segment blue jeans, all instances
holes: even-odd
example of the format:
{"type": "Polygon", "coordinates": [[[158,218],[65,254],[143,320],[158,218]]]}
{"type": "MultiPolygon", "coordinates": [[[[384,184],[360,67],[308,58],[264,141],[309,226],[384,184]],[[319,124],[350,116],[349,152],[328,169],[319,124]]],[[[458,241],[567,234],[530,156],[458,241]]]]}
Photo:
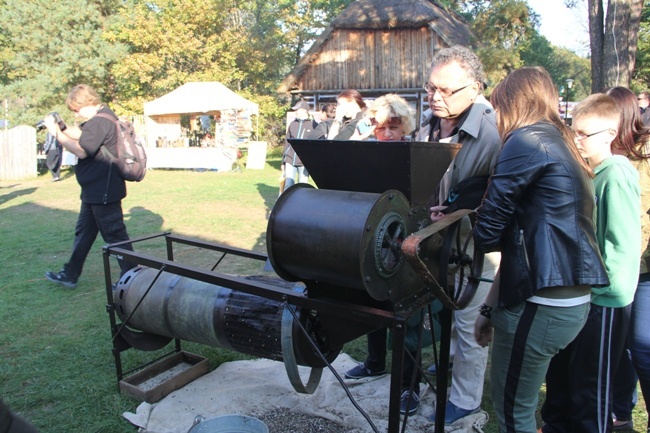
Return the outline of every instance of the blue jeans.
{"type": "Polygon", "coordinates": [[[296,173],[298,176],[298,183],[307,183],[309,178],[309,174],[304,166],[295,166],[289,163],[285,163],[285,179],[286,177],[285,189],[293,185],[295,182],[296,173]]]}
{"type": "Polygon", "coordinates": [[[549,364],[554,355],[567,346],[579,333],[586,321],[590,307],[588,303],[572,307],[555,307],[525,302],[513,307],[496,309],[492,315],[494,330],[491,363],[492,400],[501,433],[537,433],[535,414],[538,402],[539,391],[544,381],[549,364]]]}
{"type": "Polygon", "coordinates": [[[628,336],[628,343],[632,358],[633,363],[638,377],[642,393],[646,401],[650,401],[650,332],[647,331],[650,329],[650,273],[643,273],[640,277],[632,307],[630,327],[630,332],[628,336]]]}

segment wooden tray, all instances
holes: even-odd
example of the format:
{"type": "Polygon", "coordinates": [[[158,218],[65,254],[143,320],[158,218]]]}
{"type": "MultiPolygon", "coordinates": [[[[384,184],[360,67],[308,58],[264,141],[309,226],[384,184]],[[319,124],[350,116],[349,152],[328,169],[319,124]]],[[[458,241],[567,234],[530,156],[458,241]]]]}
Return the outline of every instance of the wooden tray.
{"type": "Polygon", "coordinates": [[[154,403],[209,371],[209,359],[185,351],[181,351],[159,361],[136,373],[120,381],[119,386],[122,393],[131,395],[148,403],[154,403]]]}

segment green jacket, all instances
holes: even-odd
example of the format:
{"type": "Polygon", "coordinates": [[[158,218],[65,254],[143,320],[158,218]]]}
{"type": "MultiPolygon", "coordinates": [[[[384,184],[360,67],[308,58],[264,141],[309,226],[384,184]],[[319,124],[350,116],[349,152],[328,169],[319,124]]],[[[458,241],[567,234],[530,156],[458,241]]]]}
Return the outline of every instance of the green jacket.
{"type": "Polygon", "coordinates": [[[633,300],[638,280],[641,244],[640,197],[639,175],[627,158],[618,154],[605,160],[594,169],[596,176],[594,180],[596,199],[596,238],[610,281],[610,286],[592,288],[592,303],[600,306],[616,308],[629,305],[633,300]]]}

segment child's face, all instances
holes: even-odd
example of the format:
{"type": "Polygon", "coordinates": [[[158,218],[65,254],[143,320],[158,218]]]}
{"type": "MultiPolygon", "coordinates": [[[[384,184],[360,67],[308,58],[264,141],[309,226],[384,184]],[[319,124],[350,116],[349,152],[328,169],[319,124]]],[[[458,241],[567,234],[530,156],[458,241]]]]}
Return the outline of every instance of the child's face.
{"type": "Polygon", "coordinates": [[[612,155],[611,148],[611,142],[616,138],[618,123],[609,119],[605,119],[598,117],[591,117],[586,116],[573,119],[572,128],[575,133],[575,143],[582,157],[586,159],[592,167],[599,164],[605,159],[612,155]]]}

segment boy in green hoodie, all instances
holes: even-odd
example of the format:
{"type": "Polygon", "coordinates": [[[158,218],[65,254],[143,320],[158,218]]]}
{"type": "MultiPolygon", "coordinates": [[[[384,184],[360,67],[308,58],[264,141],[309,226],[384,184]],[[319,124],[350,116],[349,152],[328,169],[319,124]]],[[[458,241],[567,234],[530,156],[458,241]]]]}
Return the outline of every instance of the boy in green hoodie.
{"type": "Polygon", "coordinates": [[[582,156],[587,160],[595,175],[594,182],[596,201],[596,237],[611,285],[592,289],[591,306],[587,322],[574,341],[552,359],[546,376],[547,390],[545,403],[542,408],[543,433],[603,433],[612,430],[612,381],[616,368],[624,350],[632,303],[637,284],[639,267],[641,229],[639,216],[640,210],[640,190],[638,173],[626,157],[612,154],[611,143],[616,138],[621,116],[618,105],[612,98],[604,94],[594,94],[582,101],[572,112],[576,144],[582,156]]]}

